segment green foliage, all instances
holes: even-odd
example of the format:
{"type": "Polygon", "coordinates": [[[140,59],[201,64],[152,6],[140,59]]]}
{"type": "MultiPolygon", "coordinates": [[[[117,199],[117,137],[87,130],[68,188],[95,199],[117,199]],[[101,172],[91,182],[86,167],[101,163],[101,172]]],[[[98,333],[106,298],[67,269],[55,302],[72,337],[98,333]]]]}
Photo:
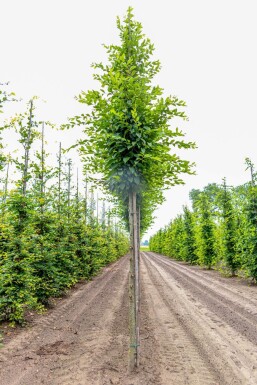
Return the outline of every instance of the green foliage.
{"type": "Polygon", "coordinates": [[[224,247],[224,253],[225,257],[226,265],[230,270],[232,275],[234,275],[236,271],[240,264],[240,261],[236,257],[236,224],[235,215],[232,203],[232,197],[230,192],[227,188],[225,179],[224,178],[223,190],[220,197],[222,206],[222,217],[223,221],[222,226],[223,231],[224,247]]]}
{"type": "MultiPolygon", "coordinates": [[[[5,88],[8,84],[9,83],[2,84],[4,83],[0,83],[0,114],[4,113],[3,112],[3,108],[5,103],[11,101],[15,101],[16,99],[14,98],[15,94],[13,92],[9,93],[5,88]]],[[[4,166],[6,161],[6,157],[3,152],[3,149],[2,138],[0,135],[0,171],[2,170],[4,166]]],[[[0,134],[4,127],[3,125],[2,127],[0,123],[0,134]]]]}
{"type": "Polygon", "coordinates": [[[3,113],[3,108],[5,103],[8,102],[12,101],[16,101],[15,97],[15,93],[13,92],[8,92],[6,89],[6,85],[7,87],[9,83],[0,83],[0,113],[3,113]]]}
{"type": "Polygon", "coordinates": [[[196,263],[198,258],[197,255],[196,239],[195,228],[195,219],[194,214],[187,208],[189,207],[184,206],[183,211],[184,209],[184,234],[185,234],[184,238],[184,242],[183,259],[188,262],[192,264],[196,263]]]}
{"type": "Polygon", "coordinates": [[[81,124],[85,125],[85,139],[80,141],[80,149],[87,169],[93,173],[102,176],[101,183],[118,198],[121,213],[128,223],[128,194],[133,191],[137,193],[141,214],[141,227],[144,231],[152,222],[153,211],[163,200],[163,189],[183,182],[180,178],[180,173],[191,173],[191,166],[189,162],[181,159],[174,152],[175,148],[182,149],[194,148],[194,143],[187,143],[182,139],[184,135],[178,128],[173,129],[169,126],[171,119],[175,117],[187,119],[184,112],[185,102],[174,96],[164,97],[162,88],[152,84],[153,77],[160,71],[160,61],[151,59],[155,47],[142,32],[142,25],[133,19],[132,8],[129,8],[123,22],[118,18],[117,23],[120,39],[120,45],[105,46],[108,56],[108,64],[96,63],[92,65],[95,71],[94,78],[99,84],[99,89],[81,93],[78,97],[78,101],[91,107],[91,112],[74,118],[70,120],[70,125],[81,124]]]}
{"type": "Polygon", "coordinates": [[[172,251],[175,256],[176,254],[177,259],[181,260],[183,259],[184,245],[184,228],[183,219],[182,215],[179,215],[174,219],[172,227],[173,233],[173,242],[172,251]]]}
{"type": "Polygon", "coordinates": [[[190,237],[189,233],[185,232],[185,225],[184,220],[182,215],[179,215],[167,226],[163,229],[160,229],[154,236],[150,238],[149,245],[150,250],[181,260],[189,260],[188,250],[188,246],[187,242],[190,237]]]}
{"type": "Polygon", "coordinates": [[[255,282],[257,282],[257,188],[255,184],[255,177],[252,171],[252,181],[251,185],[249,189],[250,190],[248,204],[246,210],[249,225],[248,238],[248,242],[249,252],[245,259],[245,264],[248,272],[255,282]]]}
{"type": "Polygon", "coordinates": [[[149,251],[149,246],[140,246],[140,251],[144,251],[142,252],[146,251],[144,252],[149,251]]]}
{"type": "Polygon", "coordinates": [[[250,277],[257,283],[257,198],[256,175],[251,159],[246,159],[247,168],[251,173],[251,182],[235,187],[227,186],[225,178],[221,186],[215,183],[209,184],[201,190],[197,189],[193,189],[190,193],[190,197],[192,202],[193,212],[184,206],[184,214],[176,217],[170,224],[150,238],[150,250],[178,259],[192,263],[196,263],[209,268],[214,267],[221,270],[226,275],[244,274],[246,277],[250,277]]]}
{"type": "Polygon", "coordinates": [[[58,214],[46,209],[42,216],[38,206],[33,204],[33,197],[23,197],[19,193],[15,193],[7,200],[5,216],[1,223],[1,243],[0,276],[1,280],[0,293],[0,320],[8,320],[23,323],[26,309],[32,308],[39,310],[48,303],[49,298],[60,295],[81,279],[88,279],[106,264],[114,261],[120,256],[125,254],[128,249],[128,239],[123,233],[115,233],[112,228],[104,229],[100,224],[93,227],[85,224],[84,218],[78,221],[75,215],[74,207],[72,207],[69,219],[65,218],[60,222],[58,218],[58,214]]]}
{"type": "Polygon", "coordinates": [[[23,155],[13,161],[19,178],[15,183],[10,183],[12,190],[7,190],[0,201],[1,218],[0,223],[0,322],[5,320],[15,323],[23,324],[26,320],[26,313],[30,308],[41,312],[48,304],[50,298],[62,295],[69,288],[81,279],[89,279],[99,271],[105,265],[114,261],[128,251],[128,243],[127,234],[110,224],[100,223],[94,217],[94,213],[85,209],[85,198],[81,196],[78,190],[75,195],[72,183],[71,162],[66,163],[59,158],[57,167],[47,166],[47,155],[44,149],[45,144],[43,132],[39,132],[39,124],[34,116],[34,108],[31,102],[27,111],[10,120],[10,127],[14,127],[19,136],[18,139],[24,150],[23,155]],[[41,151],[33,151],[35,143],[41,139],[41,151]]]}
{"type": "Polygon", "coordinates": [[[198,223],[199,221],[198,228],[199,230],[197,234],[198,236],[198,259],[200,264],[210,269],[213,263],[215,257],[215,253],[214,242],[215,244],[214,235],[214,225],[211,213],[211,207],[210,202],[207,195],[204,192],[200,194],[199,200],[197,204],[197,209],[198,223]]]}

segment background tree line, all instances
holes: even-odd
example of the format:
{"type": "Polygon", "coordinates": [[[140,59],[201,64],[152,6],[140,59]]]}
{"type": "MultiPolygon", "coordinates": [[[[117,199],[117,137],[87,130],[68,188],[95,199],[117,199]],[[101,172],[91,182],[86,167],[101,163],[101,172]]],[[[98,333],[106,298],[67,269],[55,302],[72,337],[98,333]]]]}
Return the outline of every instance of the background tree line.
{"type": "Polygon", "coordinates": [[[183,212],[171,221],[169,225],[160,230],[150,238],[150,250],[193,264],[197,264],[210,268],[214,267],[220,269],[227,275],[233,275],[238,274],[250,277],[257,282],[257,195],[256,176],[252,162],[246,158],[247,169],[251,170],[251,178],[250,182],[234,187],[228,186],[224,178],[222,184],[211,183],[201,190],[195,189],[191,190],[190,197],[192,204],[192,210],[184,205],[183,212]]]}

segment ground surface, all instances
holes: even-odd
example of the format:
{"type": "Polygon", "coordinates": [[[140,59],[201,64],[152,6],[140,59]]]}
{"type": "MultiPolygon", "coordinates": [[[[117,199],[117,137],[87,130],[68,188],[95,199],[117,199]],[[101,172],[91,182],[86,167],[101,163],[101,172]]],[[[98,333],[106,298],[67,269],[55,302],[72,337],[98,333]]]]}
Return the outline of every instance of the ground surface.
{"type": "Polygon", "coordinates": [[[187,385],[257,385],[257,286],[248,286],[244,280],[223,278],[215,271],[206,271],[173,261],[156,254],[144,252],[141,259],[141,341],[140,368],[134,374],[128,374],[128,279],[129,259],[125,257],[103,270],[102,274],[87,284],[82,285],[67,298],[62,301],[47,315],[38,317],[32,326],[15,335],[0,351],[0,385],[111,385],[187,385]]]}

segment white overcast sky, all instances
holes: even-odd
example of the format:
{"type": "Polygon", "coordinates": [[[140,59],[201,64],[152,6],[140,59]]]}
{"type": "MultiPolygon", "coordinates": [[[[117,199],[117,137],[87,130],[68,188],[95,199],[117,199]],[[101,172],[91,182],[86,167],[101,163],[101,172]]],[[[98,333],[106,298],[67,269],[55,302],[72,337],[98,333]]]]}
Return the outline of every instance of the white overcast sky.
{"type": "MultiPolygon", "coordinates": [[[[134,8],[135,18],[142,23],[144,32],[155,45],[155,57],[161,61],[162,68],[157,80],[158,84],[164,88],[166,94],[176,95],[187,102],[187,114],[190,121],[180,126],[187,134],[188,139],[196,141],[198,149],[186,153],[186,158],[196,163],[196,176],[186,178],[186,185],[176,187],[167,193],[167,202],[156,212],[157,218],[150,234],[169,222],[169,220],[182,211],[182,205],[188,203],[188,193],[193,188],[201,188],[212,182],[221,183],[223,177],[227,178],[228,185],[236,185],[246,182],[249,176],[245,171],[244,159],[249,156],[257,166],[257,56],[256,52],[257,44],[256,0],[140,0],[83,0],[0,0],[0,29],[1,37],[0,82],[10,81],[10,89],[26,100],[36,94],[48,102],[41,106],[40,113],[44,119],[63,123],[67,117],[83,110],[83,105],[79,105],[73,98],[81,91],[95,87],[90,66],[92,62],[105,61],[106,57],[102,43],[110,44],[118,41],[118,32],[116,28],[116,16],[124,16],[129,5],[134,8]]],[[[71,142],[75,136],[74,132],[69,132],[71,142]]]]}

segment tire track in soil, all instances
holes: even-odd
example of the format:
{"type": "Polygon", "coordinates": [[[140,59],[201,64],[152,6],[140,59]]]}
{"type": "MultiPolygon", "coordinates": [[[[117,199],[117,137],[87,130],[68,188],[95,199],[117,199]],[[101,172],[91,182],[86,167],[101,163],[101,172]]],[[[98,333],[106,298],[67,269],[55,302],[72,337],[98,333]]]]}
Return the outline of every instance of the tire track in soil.
{"type": "Polygon", "coordinates": [[[139,368],[135,369],[133,373],[129,373],[128,366],[129,327],[128,316],[129,312],[128,295],[128,290],[125,290],[122,303],[116,312],[112,327],[112,338],[110,342],[105,355],[107,358],[101,362],[101,369],[99,373],[99,379],[97,383],[101,384],[130,385],[163,385],[160,381],[159,361],[159,357],[156,356],[156,341],[152,333],[153,327],[149,318],[148,308],[147,304],[146,295],[142,287],[141,298],[141,308],[140,343],[140,364],[139,368]]]}
{"type": "MultiPolygon", "coordinates": [[[[185,275],[183,276],[184,269],[182,265],[154,253],[144,253],[143,260],[146,265],[150,275],[155,281],[156,287],[167,306],[172,309],[179,325],[184,328],[184,333],[189,336],[195,347],[198,347],[198,353],[207,362],[214,372],[214,376],[220,376],[220,380],[216,383],[221,385],[228,384],[237,384],[248,385],[257,383],[257,376],[256,369],[257,355],[256,344],[250,341],[245,337],[245,333],[241,333],[237,330],[242,330],[237,326],[238,318],[238,308],[235,316],[235,323],[231,322],[227,323],[221,309],[226,308],[226,304],[221,307],[220,300],[220,290],[216,302],[212,302],[212,309],[208,308],[207,304],[210,299],[208,288],[200,286],[197,293],[194,290],[198,283],[200,277],[195,277],[194,284],[188,279],[194,277],[194,273],[190,278],[190,268],[185,268],[185,275]],[[180,269],[180,274],[177,274],[176,268],[180,269]]],[[[252,314],[249,314],[250,322],[247,323],[242,317],[240,321],[253,337],[256,333],[256,326],[252,319],[252,314]]],[[[192,384],[191,379],[188,383],[185,375],[183,384],[192,384]]],[[[211,298],[215,297],[215,291],[212,287],[211,294],[211,298]]],[[[200,380],[199,383],[205,385],[205,381],[200,380]]],[[[224,290],[224,298],[228,292],[224,290]]],[[[243,307],[242,303],[239,312],[243,307]]]]}
{"type": "MultiPolygon", "coordinates": [[[[257,306],[253,307],[252,305],[250,311],[249,311],[245,305],[239,298],[235,299],[231,293],[225,291],[225,292],[214,286],[211,287],[206,284],[203,279],[199,279],[199,275],[195,278],[189,271],[182,268],[173,262],[170,264],[166,262],[163,258],[158,255],[154,256],[160,265],[165,267],[172,273],[172,277],[179,281],[182,285],[190,294],[192,298],[197,298],[204,306],[210,310],[214,308],[216,309],[216,313],[219,317],[245,337],[251,342],[257,345],[257,333],[253,333],[253,327],[256,331],[257,321],[257,306]]],[[[246,301],[245,297],[243,300],[246,301]]]]}
{"type": "MultiPolygon", "coordinates": [[[[238,278],[234,277],[229,277],[223,278],[217,271],[211,270],[202,269],[198,266],[192,265],[191,264],[189,268],[185,263],[177,261],[175,262],[169,259],[170,263],[169,266],[174,266],[182,271],[186,273],[188,271],[191,276],[193,275],[196,279],[199,279],[203,282],[210,288],[214,287],[216,292],[221,292],[223,296],[225,291],[229,297],[233,298],[233,302],[237,302],[242,306],[243,302],[241,301],[246,301],[245,307],[250,313],[251,311],[249,304],[255,306],[255,312],[256,312],[257,301],[257,297],[256,286],[253,288],[245,285],[240,287],[239,284],[243,285],[238,278]]],[[[148,254],[160,258],[163,262],[167,263],[167,257],[153,253],[149,252],[148,254]]],[[[245,283],[247,281],[241,280],[245,283]]],[[[252,313],[256,315],[257,313],[252,313]]]]}
{"type": "Polygon", "coordinates": [[[106,353],[106,348],[109,344],[110,340],[112,326],[115,319],[115,313],[119,304],[122,300],[122,296],[124,291],[124,281],[126,285],[127,270],[125,274],[118,274],[112,277],[112,284],[104,286],[104,291],[100,292],[95,301],[92,301],[91,306],[88,306],[87,311],[82,313],[80,317],[75,320],[73,327],[76,331],[79,338],[79,347],[66,357],[60,357],[59,364],[53,375],[55,385],[82,384],[100,384],[105,382],[100,381],[101,375],[103,368],[102,363],[106,353]]]}
{"type": "Polygon", "coordinates": [[[98,276],[75,292],[48,315],[42,316],[31,330],[26,329],[2,349],[0,353],[0,385],[112,385],[161,385],[157,358],[154,354],[156,344],[152,333],[144,295],[142,296],[141,357],[141,365],[134,373],[128,374],[128,355],[129,339],[128,316],[128,279],[129,261],[127,256],[108,267],[104,268],[102,274],[98,276]]]}
{"type": "MultiPolygon", "coordinates": [[[[69,313],[69,315],[74,312],[74,319],[79,316],[72,310],[79,306],[82,313],[85,309],[95,298],[111,280],[117,269],[117,262],[104,268],[101,274],[93,278],[93,280],[86,283],[87,296],[84,299],[85,293],[85,287],[84,285],[69,298],[62,303],[48,315],[44,315],[36,321],[38,323],[29,330],[26,328],[12,341],[3,349],[0,352],[0,362],[4,362],[7,361],[7,356],[9,352],[13,353],[13,349],[15,349],[16,356],[25,349],[30,346],[31,340],[36,338],[40,339],[40,333],[45,331],[46,326],[56,331],[64,329],[62,328],[64,327],[54,326],[55,321],[63,321],[64,315],[69,313]]],[[[122,264],[127,262],[119,260],[122,264]]]]}
{"type": "MultiPolygon", "coordinates": [[[[175,308],[173,301],[170,301],[170,295],[167,291],[166,283],[158,276],[146,257],[146,253],[142,253],[143,257],[141,265],[143,280],[142,284],[147,287],[149,299],[152,311],[151,318],[155,320],[155,337],[158,342],[159,355],[161,356],[161,366],[162,384],[191,385],[199,384],[204,385],[209,385],[226,384],[221,382],[218,374],[213,369],[209,361],[205,359],[205,355],[200,352],[195,339],[182,323],[178,313],[179,309],[175,308]]],[[[173,298],[175,293],[171,293],[173,298]]]]}
{"type": "MultiPolygon", "coordinates": [[[[1,385],[60,384],[64,385],[67,377],[69,385],[73,383],[71,379],[74,374],[78,375],[81,369],[85,369],[84,359],[88,354],[90,363],[93,357],[101,356],[102,342],[105,347],[108,342],[108,329],[112,318],[111,313],[116,307],[122,293],[121,289],[126,283],[126,278],[128,274],[128,256],[104,269],[102,274],[96,277],[84,286],[48,316],[43,316],[37,325],[30,330],[25,330],[5,347],[1,349],[0,360],[0,381],[1,385]],[[80,354],[80,361],[76,360],[80,354]]],[[[83,384],[92,384],[91,378],[88,383],[83,377],[83,384]]],[[[74,383],[78,385],[79,381],[74,383]]]]}
{"type": "Polygon", "coordinates": [[[255,315],[256,311],[255,300],[257,296],[247,301],[250,291],[245,287],[238,288],[234,282],[230,290],[229,284],[218,284],[215,291],[215,281],[208,273],[189,268],[156,254],[142,252],[141,265],[141,328],[140,367],[132,373],[128,375],[128,348],[129,344],[128,325],[128,273],[129,265],[128,256],[103,269],[102,273],[76,291],[56,307],[50,314],[40,317],[31,330],[26,329],[3,348],[0,352],[0,385],[172,385],[257,385],[257,352],[255,340],[250,341],[250,333],[256,333],[255,315]],[[247,329],[247,333],[237,325],[239,321],[247,329]],[[236,298],[235,294],[240,289],[241,295],[236,298]],[[229,304],[230,310],[226,312],[229,304]]]}
{"type": "Polygon", "coordinates": [[[207,282],[210,287],[214,286],[219,288],[225,291],[232,296],[234,301],[237,301],[237,299],[242,300],[247,302],[247,308],[249,304],[257,305],[257,295],[256,286],[253,282],[242,277],[225,277],[220,274],[217,270],[212,270],[204,269],[199,266],[195,265],[188,265],[186,262],[176,261],[162,255],[154,253],[148,253],[163,258],[168,259],[172,264],[176,264],[177,267],[181,267],[185,270],[189,270],[192,274],[204,281],[207,282]]]}

